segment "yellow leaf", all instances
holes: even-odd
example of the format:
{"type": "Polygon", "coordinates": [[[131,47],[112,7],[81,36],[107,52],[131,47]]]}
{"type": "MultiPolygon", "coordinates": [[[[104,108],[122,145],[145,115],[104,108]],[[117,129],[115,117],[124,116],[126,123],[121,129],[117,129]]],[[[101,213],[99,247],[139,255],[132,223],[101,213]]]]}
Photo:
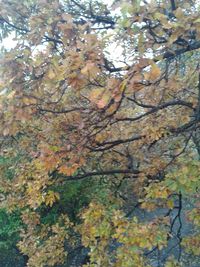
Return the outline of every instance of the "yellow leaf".
{"type": "Polygon", "coordinates": [[[90,97],[91,102],[95,103],[98,107],[99,108],[103,108],[109,103],[111,96],[109,91],[105,91],[105,89],[99,88],[95,88],[91,93],[89,99],[90,97]]]}
{"type": "Polygon", "coordinates": [[[96,64],[90,61],[88,62],[87,62],[85,66],[81,71],[82,74],[87,76],[96,77],[99,71],[99,69],[96,65],[96,64]]]}
{"type": "Polygon", "coordinates": [[[109,102],[110,97],[109,96],[109,95],[104,94],[103,96],[97,103],[98,108],[100,108],[100,109],[105,107],[109,102]]]}
{"type": "Polygon", "coordinates": [[[38,103],[37,102],[37,100],[35,98],[31,97],[23,97],[23,100],[22,100],[24,104],[29,105],[38,103]]]}
{"type": "Polygon", "coordinates": [[[50,206],[50,208],[53,204],[55,202],[60,199],[60,197],[58,193],[57,192],[49,191],[48,192],[45,198],[45,204],[50,206]]]}
{"type": "Polygon", "coordinates": [[[170,37],[168,41],[169,44],[171,44],[175,42],[178,38],[179,36],[177,32],[174,32],[170,37]]]}
{"type": "Polygon", "coordinates": [[[68,22],[73,22],[72,16],[70,14],[64,13],[66,14],[62,14],[62,19],[67,21],[68,22]]]}
{"type": "Polygon", "coordinates": [[[176,17],[176,18],[181,19],[185,18],[184,17],[184,14],[182,9],[179,7],[174,11],[174,13],[176,17]]]}
{"type": "Polygon", "coordinates": [[[149,74],[149,78],[152,80],[154,80],[158,78],[160,76],[161,72],[160,68],[154,63],[151,65],[151,70],[149,74]]]}
{"type": "Polygon", "coordinates": [[[12,99],[14,97],[15,93],[15,91],[13,91],[7,95],[8,100],[9,99],[12,99]]]}
{"type": "Polygon", "coordinates": [[[174,205],[174,201],[172,200],[168,200],[167,203],[168,208],[173,209],[174,205]]]}
{"type": "Polygon", "coordinates": [[[54,79],[56,75],[52,69],[48,72],[48,78],[50,79],[54,79]]]}

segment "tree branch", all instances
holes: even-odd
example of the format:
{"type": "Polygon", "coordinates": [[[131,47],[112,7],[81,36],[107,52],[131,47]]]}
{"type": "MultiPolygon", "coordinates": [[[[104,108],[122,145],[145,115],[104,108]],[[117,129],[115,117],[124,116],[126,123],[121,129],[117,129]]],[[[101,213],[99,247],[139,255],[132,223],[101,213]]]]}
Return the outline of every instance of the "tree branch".
{"type": "Polygon", "coordinates": [[[151,114],[156,113],[156,112],[171,106],[177,106],[175,105],[185,106],[192,109],[193,111],[194,109],[192,103],[187,102],[182,100],[173,100],[175,101],[170,101],[161,105],[160,105],[156,107],[156,106],[149,111],[134,118],[126,118],[118,119],[112,123],[112,124],[122,121],[136,121],[151,114]]]}
{"type": "Polygon", "coordinates": [[[139,173],[141,173],[138,170],[126,169],[123,170],[114,170],[100,171],[88,172],[80,175],[70,176],[65,176],[63,177],[67,179],[68,180],[79,180],[89,177],[105,175],[109,175],[122,174],[132,174],[136,175],[131,177],[133,178],[137,178],[139,173]]]}
{"type": "Polygon", "coordinates": [[[171,4],[171,7],[172,11],[176,10],[176,7],[175,0],[170,0],[171,4]]]}
{"type": "MultiPolygon", "coordinates": [[[[172,52],[170,51],[164,53],[163,56],[161,55],[163,58],[164,59],[171,59],[175,57],[190,51],[196,50],[200,48],[200,41],[197,41],[192,44],[189,44],[188,46],[184,48],[178,49],[172,52]]],[[[156,59],[155,57],[154,62],[156,62],[160,61],[160,59],[156,59]]]]}
{"type": "Polygon", "coordinates": [[[0,23],[2,24],[6,23],[7,24],[11,27],[17,30],[22,31],[26,33],[30,32],[28,29],[24,28],[22,28],[13,24],[5,19],[6,18],[1,17],[0,19],[0,23]]]}

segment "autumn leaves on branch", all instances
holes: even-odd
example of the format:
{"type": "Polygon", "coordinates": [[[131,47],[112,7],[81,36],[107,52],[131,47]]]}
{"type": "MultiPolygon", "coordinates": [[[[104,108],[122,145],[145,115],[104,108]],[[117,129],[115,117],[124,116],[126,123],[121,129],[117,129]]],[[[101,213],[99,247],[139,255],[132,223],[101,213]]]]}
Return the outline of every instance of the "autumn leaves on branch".
{"type": "MultiPolygon", "coordinates": [[[[83,225],[80,231],[83,237],[83,245],[91,248],[91,266],[137,266],[148,266],[143,258],[145,250],[163,250],[173,233],[166,233],[170,223],[169,215],[174,206],[174,196],[179,198],[179,214],[182,208],[182,194],[190,194],[194,197],[199,184],[198,178],[199,164],[196,157],[200,150],[199,131],[200,87],[199,75],[200,21],[197,1],[115,1],[110,8],[95,1],[59,1],[55,0],[25,1],[9,1],[1,0],[0,22],[1,28],[1,39],[15,35],[16,46],[8,51],[2,49],[1,61],[0,102],[0,133],[2,151],[8,151],[9,157],[15,157],[20,154],[21,160],[16,163],[14,179],[8,181],[2,177],[1,185],[7,197],[7,208],[11,210],[17,207],[23,210],[23,222],[29,226],[22,235],[23,241],[19,243],[20,250],[30,258],[28,266],[53,266],[65,256],[64,243],[69,236],[68,232],[73,226],[66,215],[61,214],[60,219],[46,229],[40,220],[40,207],[53,207],[62,198],[56,190],[59,186],[66,185],[69,181],[104,179],[118,188],[114,191],[120,196],[123,182],[127,188],[137,188],[133,193],[139,205],[144,209],[151,210],[161,207],[168,209],[168,215],[147,224],[128,220],[121,211],[114,210],[96,201],[92,202],[82,214],[83,225]],[[111,239],[118,239],[122,246],[116,249],[116,255],[109,258],[109,243],[111,239]],[[121,47],[122,52],[119,60],[112,60],[115,51],[108,52],[114,43],[121,47]],[[58,252],[53,260],[49,251],[56,242],[58,252]],[[34,252],[26,248],[34,246],[34,252]],[[141,239],[147,235],[147,241],[141,239]],[[31,216],[35,220],[31,224],[31,216]],[[129,258],[125,260],[126,253],[129,258]]],[[[116,197],[112,190],[108,190],[109,200],[116,197]]],[[[191,240],[186,240],[184,244],[190,244],[191,240]]],[[[179,234],[179,246],[182,241],[179,234]]]]}

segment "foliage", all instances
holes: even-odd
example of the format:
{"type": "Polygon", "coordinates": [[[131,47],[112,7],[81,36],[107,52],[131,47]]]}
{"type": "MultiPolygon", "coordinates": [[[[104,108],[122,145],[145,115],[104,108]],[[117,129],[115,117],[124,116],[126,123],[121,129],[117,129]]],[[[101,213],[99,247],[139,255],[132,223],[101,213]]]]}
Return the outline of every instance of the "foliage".
{"type": "Polygon", "coordinates": [[[7,214],[5,210],[1,209],[0,212],[0,224],[1,228],[0,233],[0,241],[1,239],[0,246],[0,251],[3,251],[5,254],[5,251],[10,249],[13,246],[19,241],[19,232],[22,225],[19,215],[19,211],[17,215],[17,212],[16,212],[12,214],[7,214]]]}
{"type": "MultiPolygon", "coordinates": [[[[159,258],[161,266],[177,266],[183,264],[190,253],[199,256],[199,199],[200,115],[200,82],[199,65],[200,31],[199,6],[198,1],[116,1],[108,8],[101,2],[96,1],[56,0],[34,0],[12,1],[0,0],[0,36],[2,40],[9,36],[14,36],[15,47],[11,49],[2,48],[0,74],[0,132],[1,150],[0,161],[2,205],[9,212],[19,211],[23,222],[18,247],[23,254],[28,256],[27,266],[54,266],[65,263],[69,247],[75,250],[81,244],[89,249],[89,259],[85,266],[153,266],[151,256],[155,251],[160,256],[164,250],[168,256],[159,258]],[[109,52],[114,45],[119,46],[122,52],[119,60],[114,59],[113,52],[109,52]],[[142,209],[152,215],[142,220],[136,213],[142,209]],[[188,235],[183,232],[184,225],[189,225],[193,233],[188,235]],[[176,243],[174,248],[170,241],[175,239],[176,243]],[[172,253],[176,246],[178,254],[172,253]]],[[[18,219],[14,219],[14,225],[11,232],[15,230],[18,219]]]]}
{"type": "MultiPolygon", "coordinates": [[[[125,215],[118,210],[110,210],[109,208],[105,210],[104,206],[100,205],[97,203],[91,203],[89,207],[82,215],[84,222],[80,229],[83,237],[82,239],[83,245],[91,247],[90,260],[90,264],[88,266],[109,266],[143,266],[147,266],[146,260],[142,258],[142,252],[146,249],[151,250],[155,245],[160,249],[167,244],[167,231],[161,226],[160,228],[161,220],[155,220],[148,224],[139,222],[135,216],[132,220],[125,219],[125,215]],[[119,243],[116,252],[116,260],[111,261],[109,255],[111,249],[109,241],[115,238],[119,243]]],[[[166,219],[163,223],[167,224],[166,219]]]]}
{"type": "Polygon", "coordinates": [[[21,266],[23,266],[24,262],[24,259],[20,253],[16,246],[17,242],[19,242],[20,238],[20,230],[22,226],[22,224],[19,211],[16,211],[11,214],[7,213],[5,209],[0,209],[0,265],[9,267],[13,266],[14,263],[16,267],[21,266]]]}

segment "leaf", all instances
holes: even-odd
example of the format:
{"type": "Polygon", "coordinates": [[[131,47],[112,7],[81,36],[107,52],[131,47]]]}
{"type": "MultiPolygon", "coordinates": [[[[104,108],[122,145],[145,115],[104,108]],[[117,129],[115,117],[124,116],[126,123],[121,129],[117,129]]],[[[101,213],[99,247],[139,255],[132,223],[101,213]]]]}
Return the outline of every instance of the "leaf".
{"type": "Polygon", "coordinates": [[[169,209],[173,209],[174,205],[174,201],[172,200],[168,200],[167,203],[167,205],[169,209]]]}
{"type": "Polygon", "coordinates": [[[27,105],[37,104],[37,99],[32,97],[23,97],[22,101],[27,105]]]}
{"type": "Polygon", "coordinates": [[[89,63],[88,61],[83,69],[81,69],[81,73],[86,76],[88,76],[92,78],[95,78],[100,71],[100,70],[96,65],[96,64],[91,61],[89,61],[89,63]]]}
{"type": "Polygon", "coordinates": [[[55,72],[51,69],[50,70],[48,73],[48,78],[51,80],[55,78],[56,76],[55,72]]]}
{"type": "Polygon", "coordinates": [[[53,206],[54,202],[58,201],[60,198],[59,194],[56,192],[54,192],[50,190],[45,197],[45,201],[44,201],[47,206],[48,204],[51,208],[53,206]]]}
{"type": "Polygon", "coordinates": [[[7,96],[8,99],[12,99],[15,95],[16,92],[14,90],[10,92],[7,96]]]}
{"type": "Polygon", "coordinates": [[[185,16],[181,7],[178,7],[174,12],[174,13],[177,19],[178,18],[180,20],[184,18],[184,16],[185,16]]]}
{"type": "Polygon", "coordinates": [[[151,68],[149,75],[149,79],[152,80],[158,79],[160,77],[161,71],[159,67],[158,68],[157,64],[153,64],[152,63],[151,68]]]}
{"type": "Polygon", "coordinates": [[[103,108],[108,104],[111,98],[111,94],[110,92],[105,90],[106,89],[99,88],[95,88],[95,90],[94,88],[90,94],[90,97],[89,97],[91,101],[92,102],[96,104],[98,108],[102,109],[103,108]]]}
{"type": "Polygon", "coordinates": [[[168,43],[171,44],[172,44],[179,38],[179,34],[176,32],[172,33],[172,34],[169,39],[168,43]]]}
{"type": "Polygon", "coordinates": [[[62,14],[62,19],[63,19],[65,20],[69,23],[73,22],[73,19],[71,15],[66,13],[62,14]]]}
{"type": "Polygon", "coordinates": [[[165,15],[161,13],[157,12],[154,14],[154,18],[159,20],[159,22],[160,20],[162,24],[165,24],[167,21],[167,19],[165,15]]]}
{"type": "Polygon", "coordinates": [[[64,174],[68,176],[70,176],[74,174],[79,167],[79,165],[75,163],[76,164],[70,165],[72,166],[63,165],[60,167],[59,168],[59,172],[64,174]]]}

